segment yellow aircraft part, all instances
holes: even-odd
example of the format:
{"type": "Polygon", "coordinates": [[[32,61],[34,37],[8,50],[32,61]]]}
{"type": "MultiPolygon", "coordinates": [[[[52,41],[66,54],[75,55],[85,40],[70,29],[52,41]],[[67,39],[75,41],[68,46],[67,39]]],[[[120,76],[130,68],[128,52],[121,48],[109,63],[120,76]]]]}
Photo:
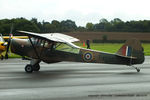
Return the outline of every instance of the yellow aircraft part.
{"type": "MultiPolygon", "coordinates": [[[[10,38],[15,38],[24,39],[28,39],[28,36],[13,36],[10,38]]],[[[9,39],[9,36],[3,36],[4,39],[9,39]]]]}
{"type": "Polygon", "coordinates": [[[0,42],[0,51],[5,51],[6,50],[6,46],[1,45],[5,43],[4,42],[0,42]]]}

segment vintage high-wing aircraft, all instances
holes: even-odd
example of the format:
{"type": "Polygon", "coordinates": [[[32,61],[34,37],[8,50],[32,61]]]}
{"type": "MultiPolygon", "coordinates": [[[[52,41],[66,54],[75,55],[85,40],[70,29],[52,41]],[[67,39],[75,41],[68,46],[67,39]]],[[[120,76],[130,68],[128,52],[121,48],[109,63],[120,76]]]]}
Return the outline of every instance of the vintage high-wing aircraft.
{"type": "MultiPolygon", "coordinates": [[[[72,43],[73,42],[79,41],[79,40],[73,37],[59,33],[49,33],[41,34],[23,31],[18,31],[28,36],[30,38],[26,39],[11,39],[11,43],[9,43],[11,48],[11,52],[12,52],[19,55],[29,57],[31,58],[30,64],[28,64],[25,66],[25,70],[27,73],[31,73],[34,71],[39,71],[40,69],[40,65],[38,64],[42,61],[46,63],[54,63],[64,61],[82,62],[93,63],[97,63],[116,64],[127,65],[131,66],[135,64],[141,64],[143,63],[145,59],[143,51],[143,49],[140,42],[139,41],[135,39],[127,40],[125,44],[119,49],[117,53],[114,54],[93,50],[81,48],[77,46],[72,43]]],[[[138,73],[140,70],[140,69],[136,67],[132,66],[137,70],[138,73]]],[[[9,49],[9,44],[8,47],[9,49]]]]}

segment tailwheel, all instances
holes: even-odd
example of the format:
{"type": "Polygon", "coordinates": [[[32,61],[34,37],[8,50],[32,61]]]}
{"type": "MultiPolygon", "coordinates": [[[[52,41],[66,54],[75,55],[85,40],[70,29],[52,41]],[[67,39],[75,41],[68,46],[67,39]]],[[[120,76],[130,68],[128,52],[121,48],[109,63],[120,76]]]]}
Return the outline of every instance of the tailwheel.
{"type": "Polygon", "coordinates": [[[137,72],[140,72],[140,69],[136,67],[137,72]]]}
{"type": "Polygon", "coordinates": [[[33,71],[39,71],[40,70],[40,66],[41,65],[37,64],[33,66],[33,71]]]}
{"type": "Polygon", "coordinates": [[[29,64],[28,63],[25,67],[25,71],[28,73],[32,73],[33,71],[33,66],[29,64]]]}
{"type": "Polygon", "coordinates": [[[137,70],[137,72],[140,72],[140,69],[137,67],[131,66],[137,70]]]}

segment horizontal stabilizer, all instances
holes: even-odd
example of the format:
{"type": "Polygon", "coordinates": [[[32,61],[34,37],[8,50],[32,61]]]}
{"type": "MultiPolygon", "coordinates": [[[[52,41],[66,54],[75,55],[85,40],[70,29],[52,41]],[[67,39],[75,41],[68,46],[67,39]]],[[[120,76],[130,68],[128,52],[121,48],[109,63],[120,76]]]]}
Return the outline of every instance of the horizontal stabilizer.
{"type": "Polygon", "coordinates": [[[115,55],[121,57],[126,58],[133,59],[137,59],[137,57],[127,56],[120,55],[117,54],[115,55]]]}

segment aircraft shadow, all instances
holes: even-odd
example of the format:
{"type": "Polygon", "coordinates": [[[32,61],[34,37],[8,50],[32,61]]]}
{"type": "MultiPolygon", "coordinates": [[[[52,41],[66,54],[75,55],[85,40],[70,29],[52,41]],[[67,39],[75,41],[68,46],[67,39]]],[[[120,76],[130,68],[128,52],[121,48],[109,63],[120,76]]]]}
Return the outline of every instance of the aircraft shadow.
{"type": "Polygon", "coordinates": [[[123,72],[118,74],[129,75],[135,75],[136,74],[137,75],[141,75],[143,73],[139,72],[123,72]]]}
{"type": "Polygon", "coordinates": [[[23,78],[26,80],[32,80],[30,81],[34,80],[32,81],[39,80],[37,81],[41,80],[45,80],[50,79],[51,80],[56,79],[54,80],[63,78],[63,76],[74,71],[75,70],[69,70],[71,69],[67,70],[52,70],[42,71],[30,73],[22,72],[17,73],[27,77],[23,78]]]}

